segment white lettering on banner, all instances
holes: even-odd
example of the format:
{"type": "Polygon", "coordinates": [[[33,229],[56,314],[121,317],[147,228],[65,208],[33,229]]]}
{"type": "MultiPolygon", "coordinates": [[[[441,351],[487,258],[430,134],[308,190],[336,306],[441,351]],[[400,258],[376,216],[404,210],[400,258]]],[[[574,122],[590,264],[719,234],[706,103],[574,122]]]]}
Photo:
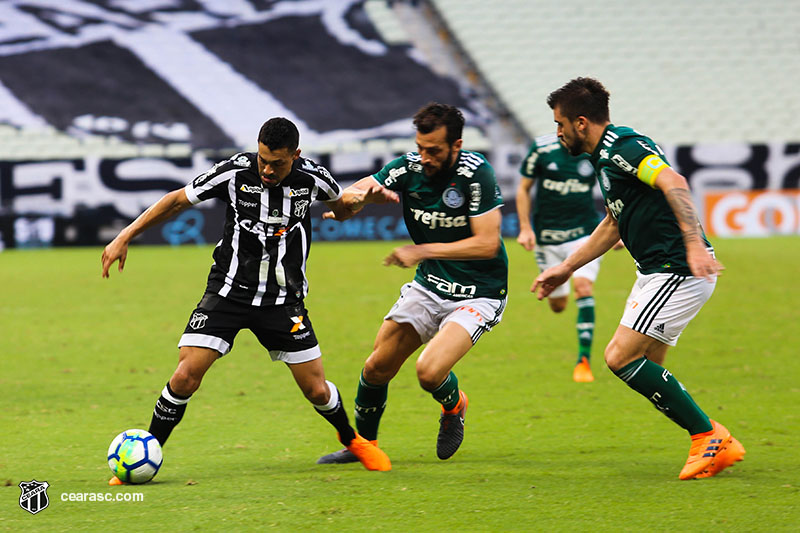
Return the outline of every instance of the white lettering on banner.
{"type": "Polygon", "coordinates": [[[709,235],[730,236],[759,236],[800,234],[800,190],[784,190],[780,191],[710,193],[706,194],[705,202],[706,220],[705,228],[709,235]]]}
{"type": "Polygon", "coordinates": [[[168,192],[180,188],[197,176],[208,170],[214,162],[207,159],[200,151],[189,158],[162,158],[102,159],[94,156],[60,161],[8,162],[0,172],[3,178],[0,190],[0,202],[15,214],[39,214],[72,217],[78,208],[94,208],[105,205],[112,205],[122,216],[134,218],[168,192]]]}

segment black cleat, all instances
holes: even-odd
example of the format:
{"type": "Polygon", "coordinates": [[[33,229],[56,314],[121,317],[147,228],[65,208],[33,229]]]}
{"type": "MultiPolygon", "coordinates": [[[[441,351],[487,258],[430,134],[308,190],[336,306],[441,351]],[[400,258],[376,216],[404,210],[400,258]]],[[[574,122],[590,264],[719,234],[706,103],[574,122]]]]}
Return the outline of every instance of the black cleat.
{"type": "MultiPolygon", "coordinates": [[[[319,464],[337,464],[358,463],[359,461],[358,457],[346,448],[337,451],[323,456],[318,459],[316,463],[319,464]]],[[[370,441],[376,446],[377,446],[377,441],[370,441]]]]}
{"type": "Polygon", "coordinates": [[[469,399],[463,391],[459,391],[460,399],[454,413],[446,413],[442,407],[442,413],[440,417],[440,427],[437,440],[437,454],[438,458],[444,460],[449,458],[456,453],[463,440],[464,434],[464,421],[469,399]]]}

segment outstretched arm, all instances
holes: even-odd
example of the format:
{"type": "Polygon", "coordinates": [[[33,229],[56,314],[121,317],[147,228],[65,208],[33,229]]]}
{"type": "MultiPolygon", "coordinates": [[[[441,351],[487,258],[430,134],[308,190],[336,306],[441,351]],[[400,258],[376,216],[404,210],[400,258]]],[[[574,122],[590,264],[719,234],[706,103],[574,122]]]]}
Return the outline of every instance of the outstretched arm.
{"type": "Polygon", "coordinates": [[[620,239],[617,222],[608,213],[595,229],[585,243],[561,263],[542,272],[535,280],[531,288],[531,292],[535,292],[539,300],[548,296],[554,289],[568,280],[574,271],[605,253],[615,245],[620,239]]]}
{"type": "Polygon", "coordinates": [[[499,209],[495,209],[479,216],[470,217],[470,228],[473,236],[460,240],[447,243],[429,243],[408,245],[396,248],[389,256],[384,259],[384,266],[396,265],[406,268],[411,267],[426,259],[465,260],[471,260],[490,259],[496,256],[500,247],[500,230],[502,217],[499,209]]]}
{"type": "Polygon", "coordinates": [[[520,229],[517,241],[520,244],[528,251],[534,250],[535,245],[535,236],[531,224],[531,216],[530,212],[531,208],[531,190],[534,180],[523,176],[520,181],[516,195],[516,206],[520,229]]]}
{"type": "Polygon", "coordinates": [[[105,248],[101,257],[103,278],[109,278],[109,268],[115,261],[119,260],[118,271],[123,272],[129,244],[134,238],[148,228],[168,219],[192,205],[188,199],[185,190],[182,188],[166,194],[162,198],[152,205],[116,236],[105,248]]]}
{"type": "Polygon", "coordinates": [[[322,218],[343,221],[352,217],[360,211],[366,204],[393,203],[399,203],[399,195],[395,192],[388,189],[379,184],[373,177],[369,176],[360,180],[344,190],[341,197],[335,201],[325,203],[330,207],[331,211],[324,213],[322,218]]]}
{"type": "Polygon", "coordinates": [[[701,228],[695,207],[685,178],[670,168],[665,168],[658,174],[654,186],[662,191],[676,218],[682,233],[687,255],[687,263],[694,277],[704,277],[710,281],[723,270],[722,266],[706,248],[706,244],[702,238],[701,228]]]}

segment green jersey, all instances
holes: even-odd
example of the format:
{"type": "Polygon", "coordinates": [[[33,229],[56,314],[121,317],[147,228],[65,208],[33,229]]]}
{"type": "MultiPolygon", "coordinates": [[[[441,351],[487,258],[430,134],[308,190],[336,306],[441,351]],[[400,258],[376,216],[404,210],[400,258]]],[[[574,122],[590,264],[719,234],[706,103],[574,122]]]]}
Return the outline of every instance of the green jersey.
{"type": "MultiPolygon", "coordinates": [[[[401,195],[404,220],[411,237],[415,244],[456,242],[472,236],[469,217],[479,216],[501,207],[503,203],[493,170],[482,154],[461,150],[458,159],[445,175],[431,178],[425,175],[419,154],[411,152],[392,161],[373,176],[381,185],[401,195]]],[[[504,298],[507,291],[508,259],[501,239],[500,248],[495,258],[484,260],[424,260],[418,265],[414,280],[443,298],[454,300],[483,297],[497,299],[504,298]]]]}
{"type": "Polygon", "coordinates": [[[521,174],[530,179],[536,180],[536,193],[532,211],[534,232],[537,244],[558,244],[575,240],[590,234],[600,221],[592,198],[592,188],[595,182],[595,174],[587,153],[576,157],[570,155],[558,140],[555,134],[537,137],[521,167],[521,174]]]}
{"type": "MultiPolygon", "coordinates": [[[[618,223],[620,236],[636,262],[638,270],[645,274],[664,272],[691,275],[686,258],[686,251],[681,230],[674,214],[664,195],[654,184],[659,173],[669,166],[662,149],[649,138],[628,127],[620,127],[610,124],[604,131],[602,138],[591,157],[608,210],[618,223]]],[[[703,233],[702,237],[707,246],[711,246],[703,233]]]]}

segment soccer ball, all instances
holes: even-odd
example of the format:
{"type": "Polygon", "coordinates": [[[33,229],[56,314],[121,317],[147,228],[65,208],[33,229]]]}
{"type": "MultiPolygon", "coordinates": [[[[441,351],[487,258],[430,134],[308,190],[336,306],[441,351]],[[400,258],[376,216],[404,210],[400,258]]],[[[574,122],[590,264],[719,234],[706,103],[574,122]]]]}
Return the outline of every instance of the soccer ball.
{"type": "Polygon", "coordinates": [[[156,438],[147,431],[139,429],[130,429],[121,433],[112,441],[108,450],[108,464],[113,474],[123,482],[135,484],[145,483],[151,480],[157,473],[163,462],[161,446],[156,438]]]}

